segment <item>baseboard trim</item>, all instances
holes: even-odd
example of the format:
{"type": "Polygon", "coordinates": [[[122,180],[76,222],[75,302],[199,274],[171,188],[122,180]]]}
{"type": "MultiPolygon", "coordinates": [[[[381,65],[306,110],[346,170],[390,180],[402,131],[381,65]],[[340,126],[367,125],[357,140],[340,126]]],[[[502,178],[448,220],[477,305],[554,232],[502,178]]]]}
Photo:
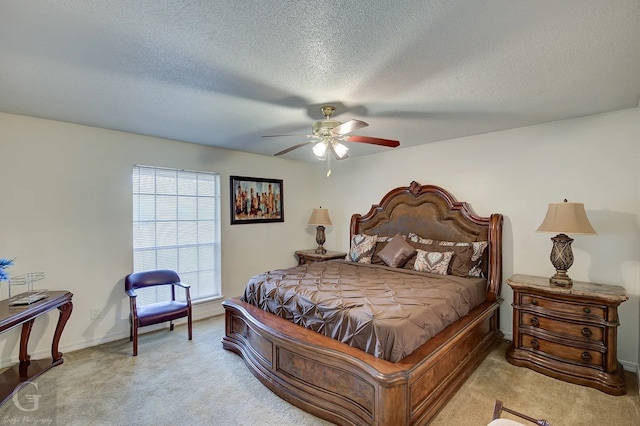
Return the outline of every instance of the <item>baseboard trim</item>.
{"type": "MultiPolygon", "coordinates": [[[[91,339],[78,341],[64,344],[60,349],[63,353],[75,351],[110,342],[129,338],[128,321],[124,330],[119,330],[113,333],[91,339]]],[[[224,309],[221,304],[223,298],[214,299],[193,304],[193,320],[196,321],[224,314],[224,309]]],[[[29,354],[32,359],[43,359],[51,357],[51,349],[43,349],[29,354]]],[[[168,328],[168,323],[139,328],[139,334],[143,334],[159,330],[164,328],[168,328]]],[[[0,368],[8,367],[16,364],[19,360],[17,353],[10,358],[0,360],[0,368]]],[[[173,322],[177,325],[186,324],[187,320],[185,318],[173,322]]]]}
{"type": "Polygon", "coordinates": [[[624,370],[629,371],[633,373],[635,373],[638,368],[639,368],[637,364],[629,362],[622,360],[618,360],[623,367],[624,370]]]}

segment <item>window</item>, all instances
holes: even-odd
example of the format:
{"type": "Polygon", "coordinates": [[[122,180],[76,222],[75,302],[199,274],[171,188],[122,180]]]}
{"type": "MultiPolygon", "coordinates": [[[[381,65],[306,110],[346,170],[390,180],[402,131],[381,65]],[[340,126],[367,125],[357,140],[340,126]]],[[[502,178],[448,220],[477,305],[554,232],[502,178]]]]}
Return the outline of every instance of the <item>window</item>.
{"type": "MultiPolygon", "coordinates": [[[[219,174],[213,173],[142,166],[135,165],[133,169],[133,244],[134,272],[153,269],[174,269],[180,276],[182,281],[191,286],[191,296],[194,301],[221,296],[220,275],[220,207],[219,174]]],[[[150,294],[140,294],[141,302],[148,303],[163,299],[165,295],[150,294]]],[[[175,294],[183,296],[183,291],[175,294]]]]}

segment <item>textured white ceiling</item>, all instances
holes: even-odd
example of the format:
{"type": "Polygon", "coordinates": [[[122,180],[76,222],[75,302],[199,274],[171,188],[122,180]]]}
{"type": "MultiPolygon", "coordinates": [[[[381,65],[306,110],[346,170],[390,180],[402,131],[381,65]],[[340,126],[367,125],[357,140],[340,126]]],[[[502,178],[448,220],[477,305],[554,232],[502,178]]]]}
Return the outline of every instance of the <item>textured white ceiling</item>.
{"type": "MultiPolygon", "coordinates": [[[[335,104],[337,120],[362,119],[371,125],[356,134],[401,140],[401,148],[441,140],[638,106],[640,95],[640,0],[519,0],[311,1],[263,0],[259,1],[85,0],[0,0],[0,111],[45,118],[269,155],[304,140],[295,137],[261,138],[262,134],[309,133],[312,123],[322,118],[319,105],[335,104]]],[[[389,149],[351,144],[352,156],[389,149]]],[[[312,161],[309,148],[287,153],[286,157],[312,161]]]]}

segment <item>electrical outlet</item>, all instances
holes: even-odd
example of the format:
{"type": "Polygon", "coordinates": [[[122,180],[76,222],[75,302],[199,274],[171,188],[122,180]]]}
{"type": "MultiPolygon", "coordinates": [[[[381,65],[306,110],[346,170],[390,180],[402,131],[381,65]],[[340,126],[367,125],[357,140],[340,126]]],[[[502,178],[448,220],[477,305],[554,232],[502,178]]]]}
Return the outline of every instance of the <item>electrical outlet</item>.
{"type": "Polygon", "coordinates": [[[100,309],[96,307],[90,309],[90,319],[93,320],[100,318],[100,309]]]}

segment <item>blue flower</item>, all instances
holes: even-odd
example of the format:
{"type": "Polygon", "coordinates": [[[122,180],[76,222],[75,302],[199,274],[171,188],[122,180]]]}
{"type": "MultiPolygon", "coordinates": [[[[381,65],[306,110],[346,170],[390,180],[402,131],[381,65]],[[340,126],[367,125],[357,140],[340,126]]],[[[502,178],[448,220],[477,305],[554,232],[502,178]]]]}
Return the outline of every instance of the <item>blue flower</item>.
{"type": "Polygon", "coordinates": [[[9,278],[8,273],[4,270],[8,267],[13,265],[13,260],[15,259],[8,259],[0,258],[0,281],[8,280],[9,278]]]}

